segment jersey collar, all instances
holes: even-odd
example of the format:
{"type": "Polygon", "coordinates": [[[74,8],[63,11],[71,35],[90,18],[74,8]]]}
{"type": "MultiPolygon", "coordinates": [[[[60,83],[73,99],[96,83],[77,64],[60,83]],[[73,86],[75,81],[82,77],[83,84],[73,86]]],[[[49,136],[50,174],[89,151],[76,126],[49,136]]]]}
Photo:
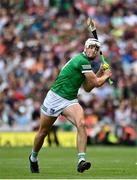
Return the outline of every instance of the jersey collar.
{"type": "Polygon", "coordinates": [[[88,57],[84,51],[83,50],[82,54],[87,57],[88,57]]]}

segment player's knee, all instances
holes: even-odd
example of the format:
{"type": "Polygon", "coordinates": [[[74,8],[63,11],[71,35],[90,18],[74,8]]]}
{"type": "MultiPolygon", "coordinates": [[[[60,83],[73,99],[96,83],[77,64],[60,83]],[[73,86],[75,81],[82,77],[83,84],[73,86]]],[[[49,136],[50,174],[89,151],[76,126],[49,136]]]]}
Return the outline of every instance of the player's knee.
{"type": "Polygon", "coordinates": [[[77,128],[80,129],[85,129],[86,126],[85,121],[86,120],[82,119],[81,120],[77,122],[77,128]]]}

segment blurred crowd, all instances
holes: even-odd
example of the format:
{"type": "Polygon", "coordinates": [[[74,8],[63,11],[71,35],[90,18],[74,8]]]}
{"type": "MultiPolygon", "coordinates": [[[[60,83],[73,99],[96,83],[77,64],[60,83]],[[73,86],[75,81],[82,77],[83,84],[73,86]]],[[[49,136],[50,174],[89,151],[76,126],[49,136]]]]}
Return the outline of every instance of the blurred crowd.
{"type": "MultiPolygon", "coordinates": [[[[113,75],[114,84],[111,86],[107,83],[100,88],[94,90],[88,94],[81,88],[79,95],[80,102],[85,109],[87,122],[87,126],[95,127],[98,124],[101,128],[104,123],[116,125],[124,127],[128,125],[135,127],[137,126],[137,5],[136,0],[49,0],[5,0],[0,2],[0,131],[9,130],[23,130],[28,131],[37,129],[39,123],[40,107],[42,101],[62,66],[74,55],[79,52],[83,51],[84,41],[92,35],[87,31],[86,19],[89,16],[95,20],[99,39],[102,44],[102,50],[107,61],[111,64],[113,75]]],[[[60,117],[58,124],[65,123],[60,117]]],[[[99,55],[96,60],[99,61],[99,55]]]]}

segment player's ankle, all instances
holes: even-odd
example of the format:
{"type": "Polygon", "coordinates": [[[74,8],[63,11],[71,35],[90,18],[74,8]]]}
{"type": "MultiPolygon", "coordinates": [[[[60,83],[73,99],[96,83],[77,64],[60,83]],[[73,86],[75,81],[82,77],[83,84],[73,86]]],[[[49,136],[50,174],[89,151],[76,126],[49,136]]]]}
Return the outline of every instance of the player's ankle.
{"type": "Polygon", "coordinates": [[[33,162],[39,161],[38,160],[37,155],[38,157],[38,152],[36,152],[32,150],[32,152],[30,156],[30,160],[33,162]]]}
{"type": "Polygon", "coordinates": [[[86,155],[83,151],[82,153],[78,153],[78,165],[81,161],[85,161],[85,155],[86,155]]]}

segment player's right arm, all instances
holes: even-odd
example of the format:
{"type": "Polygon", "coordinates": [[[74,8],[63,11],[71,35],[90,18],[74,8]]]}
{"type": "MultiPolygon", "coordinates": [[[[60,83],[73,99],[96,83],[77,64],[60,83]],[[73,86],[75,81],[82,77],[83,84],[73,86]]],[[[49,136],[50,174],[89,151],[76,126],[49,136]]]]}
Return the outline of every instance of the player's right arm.
{"type": "Polygon", "coordinates": [[[108,69],[107,70],[106,69],[101,77],[97,77],[95,73],[93,71],[87,72],[84,73],[85,77],[85,81],[83,82],[83,86],[85,91],[90,92],[94,87],[98,87],[102,86],[105,82],[111,75],[111,71],[112,70],[108,69]]]}

